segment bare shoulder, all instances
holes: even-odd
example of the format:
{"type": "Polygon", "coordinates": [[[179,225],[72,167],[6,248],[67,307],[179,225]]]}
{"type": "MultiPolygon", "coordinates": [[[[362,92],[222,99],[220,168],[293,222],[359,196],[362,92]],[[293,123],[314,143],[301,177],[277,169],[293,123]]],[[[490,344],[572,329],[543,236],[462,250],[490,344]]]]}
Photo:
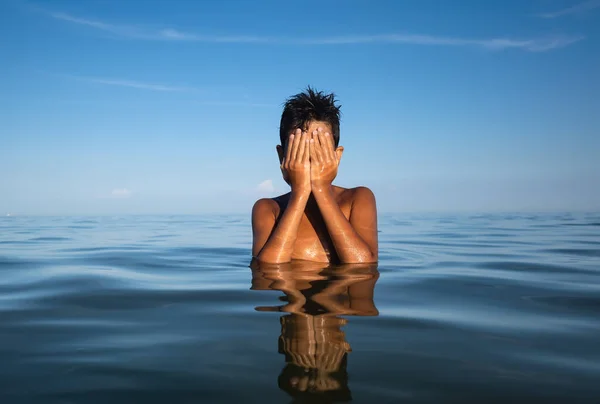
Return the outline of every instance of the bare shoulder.
{"type": "Polygon", "coordinates": [[[358,187],[343,189],[343,190],[340,196],[342,200],[350,203],[354,207],[362,206],[361,207],[372,205],[373,207],[376,203],[374,193],[368,187],[364,186],[360,186],[358,187]]]}
{"type": "Polygon", "coordinates": [[[252,218],[258,219],[268,217],[277,217],[278,206],[277,202],[273,199],[269,198],[261,198],[255,202],[252,211],[252,218]]]}
{"type": "Polygon", "coordinates": [[[377,208],[374,193],[369,188],[362,186],[351,189],[350,221],[356,229],[369,229],[369,236],[363,235],[363,237],[368,237],[372,244],[374,251],[377,249],[375,242],[377,235],[377,208]]]}
{"type": "Polygon", "coordinates": [[[256,201],[252,211],[253,217],[262,217],[269,216],[278,217],[282,207],[287,203],[287,199],[289,199],[289,193],[272,198],[262,198],[256,201]]]}

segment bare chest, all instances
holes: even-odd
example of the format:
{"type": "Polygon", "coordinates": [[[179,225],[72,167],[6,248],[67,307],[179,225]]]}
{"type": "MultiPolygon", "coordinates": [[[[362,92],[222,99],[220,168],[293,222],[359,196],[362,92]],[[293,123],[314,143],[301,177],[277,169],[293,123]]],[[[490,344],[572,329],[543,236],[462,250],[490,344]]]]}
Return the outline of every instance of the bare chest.
{"type": "MultiPolygon", "coordinates": [[[[296,259],[303,260],[321,262],[329,262],[337,260],[337,256],[335,251],[335,247],[323,218],[319,212],[304,214],[300,223],[294,248],[292,255],[292,259],[296,259]]],[[[348,220],[349,213],[349,209],[340,208],[348,220]]]]}

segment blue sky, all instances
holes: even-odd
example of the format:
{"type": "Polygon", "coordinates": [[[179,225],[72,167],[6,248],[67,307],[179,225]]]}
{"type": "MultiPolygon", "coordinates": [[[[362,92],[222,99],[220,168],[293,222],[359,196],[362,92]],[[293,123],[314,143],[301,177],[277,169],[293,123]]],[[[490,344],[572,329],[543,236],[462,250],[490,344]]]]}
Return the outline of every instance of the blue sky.
{"type": "Polygon", "coordinates": [[[24,214],[91,214],[249,212],[254,199],[288,191],[280,175],[275,149],[282,102],[308,85],[337,94],[342,106],[341,144],[346,148],[336,184],[348,187],[363,185],[373,188],[381,212],[445,211],[579,211],[600,209],[600,0],[465,1],[395,0],[255,1],[169,1],[63,0],[30,2],[9,0],[0,2],[0,211],[24,214]]]}

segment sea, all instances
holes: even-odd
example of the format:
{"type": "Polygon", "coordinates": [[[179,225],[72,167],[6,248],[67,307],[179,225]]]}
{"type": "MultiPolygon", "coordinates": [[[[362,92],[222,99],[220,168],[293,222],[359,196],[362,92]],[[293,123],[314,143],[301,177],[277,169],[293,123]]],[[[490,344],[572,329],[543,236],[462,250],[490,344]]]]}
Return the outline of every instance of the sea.
{"type": "Polygon", "coordinates": [[[376,265],[329,266],[303,262],[267,266],[251,261],[251,232],[249,215],[49,217],[17,216],[0,218],[0,403],[307,403],[344,402],[369,403],[486,403],[491,402],[600,403],[600,213],[488,214],[403,214],[379,215],[380,262],[376,265]]]}

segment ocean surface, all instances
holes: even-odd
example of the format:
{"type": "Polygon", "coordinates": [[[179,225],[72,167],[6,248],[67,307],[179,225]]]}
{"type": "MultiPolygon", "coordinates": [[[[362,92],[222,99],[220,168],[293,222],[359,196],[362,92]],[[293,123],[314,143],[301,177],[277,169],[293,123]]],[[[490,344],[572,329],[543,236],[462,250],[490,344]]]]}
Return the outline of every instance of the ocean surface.
{"type": "Polygon", "coordinates": [[[600,403],[600,214],[380,215],[380,264],[325,268],[304,262],[278,266],[260,266],[250,260],[251,234],[249,216],[0,217],[0,403],[230,403],[353,402],[361,403],[536,402],[600,403]]]}

